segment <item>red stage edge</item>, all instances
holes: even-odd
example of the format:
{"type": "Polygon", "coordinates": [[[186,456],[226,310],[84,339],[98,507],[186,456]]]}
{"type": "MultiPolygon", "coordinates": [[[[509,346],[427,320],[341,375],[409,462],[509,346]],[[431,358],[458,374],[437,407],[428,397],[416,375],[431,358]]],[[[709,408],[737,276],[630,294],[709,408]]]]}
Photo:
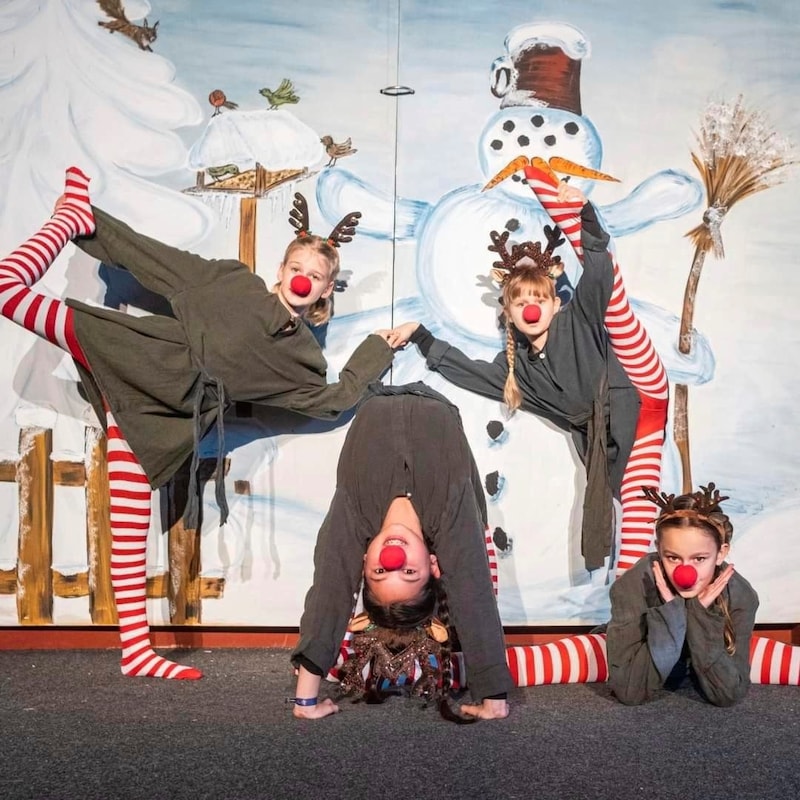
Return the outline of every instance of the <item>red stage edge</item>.
{"type": "MultiPolygon", "coordinates": [[[[233,628],[209,626],[150,626],[154,646],[163,648],[210,649],[233,648],[292,648],[298,640],[298,629],[294,627],[239,627],[233,628]]],[[[120,646],[116,626],[0,626],[0,650],[116,649],[120,646]]],[[[543,644],[570,635],[589,633],[594,626],[541,626],[537,627],[507,626],[504,628],[507,645],[543,644]]],[[[787,644],[800,645],[800,623],[773,624],[765,623],[754,626],[758,634],[787,644]]]]}

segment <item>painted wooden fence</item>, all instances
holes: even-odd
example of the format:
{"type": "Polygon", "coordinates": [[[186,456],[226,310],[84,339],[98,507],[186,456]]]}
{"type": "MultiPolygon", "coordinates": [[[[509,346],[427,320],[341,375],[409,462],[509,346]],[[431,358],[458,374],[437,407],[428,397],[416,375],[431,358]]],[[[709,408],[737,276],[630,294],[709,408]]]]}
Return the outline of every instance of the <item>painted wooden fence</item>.
{"type": "MultiPolygon", "coordinates": [[[[117,624],[117,617],[110,577],[111,539],[105,433],[94,426],[86,429],[84,462],[52,459],[52,429],[25,426],[20,432],[19,455],[16,460],[0,460],[0,481],[16,483],[18,487],[19,523],[17,562],[15,569],[0,570],[0,594],[16,594],[18,622],[23,625],[53,624],[53,598],[89,597],[90,616],[93,624],[117,624]],[[53,567],[54,486],[84,487],[86,506],[87,571],[64,575],[53,567]]],[[[168,598],[172,624],[199,624],[202,620],[202,600],[223,597],[225,579],[201,577],[199,530],[186,530],[180,518],[188,489],[188,475],[186,471],[177,475],[166,491],[168,551],[168,572],[147,577],[147,596],[154,598],[168,598]]],[[[200,486],[214,478],[215,459],[202,459],[200,470],[200,486]]],[[[237,482],[236,493],[249,493],[247,482],[237,482]]]]}

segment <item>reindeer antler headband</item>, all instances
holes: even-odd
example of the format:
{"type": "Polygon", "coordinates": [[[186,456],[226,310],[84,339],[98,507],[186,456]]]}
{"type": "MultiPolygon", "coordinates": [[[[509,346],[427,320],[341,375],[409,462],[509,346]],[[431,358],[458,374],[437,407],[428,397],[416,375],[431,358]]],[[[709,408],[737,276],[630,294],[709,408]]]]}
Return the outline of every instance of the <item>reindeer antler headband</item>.
{"type": "Polygon", "coordinates": [[[547,240],[547,245],[543,252],[541,243],[529,241],[512,245],[510,253],[506,246],[509,236],[508,229],[501,234],[496,231],[489,232],[492,243],[487,249],[498,254],[501,260],[494,262],[491,277],[502,287],[513,275],[518,274],[523,270],[555,280],[564,272],[564,266],[559,255],[554,255],[555,249],[565,241],[558,226],[545,225],[544,229],[547,240]]]}
{"type": "MultiPolygon", "coordinates": [[[[302,238],[311,234],[309,223],[308,206],[305,198],[300,192],[294,194],[293,206],[289,213],[289,223],[294,227],[297,238],[302,238]]],[[[327,243],[331,246],[338,248],[342,243],[350,242],[355,234],[355,229],[362,215],[361,212],[356,211],[348,214],[337,224],[327,238],[327,243]]]]}
{"type": "Polygon", "coordinates": [[[680,517],[703,521],[713,526],[720,534],[723,543],[729,543],[730,535],[719,521],[710,516],[714,513],[723,513],[720,504],[730,496],[721,496],[714,483],[710,482],[707,486],[700,486],[700,491],[689,494],[695,500],[695,508],[687,509],[676,509],[674,505],[676,495],[660,492],[653,486],[642,486],[643,496],[662,509],[656,521],[659,524],[671,519],[680,517]]]}
{"type": "MultiPolygon", "coordinates": [[[[436,617],[431,617],[425,624],[413,626],[418,629],[424,629],[429,637],[441,643],[446,642],[449,636],[446,626],[436,617]]],[[[355,633],[375,629],[379,627],[369,617],[368,612],[362,612],[350,620],[348,624],[348,631],[355,633]]]]}
{"type": "Polygon", "coordinates": [[[394,682],[404,673],[410,680],[418,668],[420,674],[412,687],[412,695],[435,696],[441,677],[441,642],[448,640],[446,629],[438,620],[432,619],[427,626],[418,626],[410,630],[395,630],[382,628],[372,623],[365,612],[352,619],[347,628],[354,633],[351,643],[353,654],[340,668],[340,679],[343,690],[348,694],[366,689],[362,670],[367,664],[371,664],[371,680],[378,685],[383,678],[394,682]],[[431,663],[432,655],[436,666],[431,663]]]}

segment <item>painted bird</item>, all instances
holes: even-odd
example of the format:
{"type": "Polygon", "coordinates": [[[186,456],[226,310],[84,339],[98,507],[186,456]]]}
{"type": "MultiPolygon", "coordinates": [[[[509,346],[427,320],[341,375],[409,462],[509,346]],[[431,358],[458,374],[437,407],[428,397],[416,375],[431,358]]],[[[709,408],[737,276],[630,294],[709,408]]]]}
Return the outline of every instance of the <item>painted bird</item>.
{"type": "Polygon", "coordinates": [[[285,77],[281,82],[278,88],[274,91],[268,88],[259,89],[259,93],[267,99],[270,104],[269,109],[276,109],[280,106],[286,104],[294,104],[299,102],[299,96],[294,93],[294,88],[291,80],[285,77]]]}
{"type": "Polygon", "coordinates": [[[226,177],[238,175],[240,171],[238,166],[232,163],[229,164],[206,168],[206,170],[214,180],[220,180],[226,177]]]}
{"type": "Polygon", "coordinates": [[[356,153],[357,149],[351,147],[352,142],[350,137],[340,143],[336,143],[330,135],[324,135],[320,141],[325,147],[326,154],[331,158],[326,166],[334,166],[339,158],[345,157],[356,153]]]}
{"type": "Polygon", "coordinates": [[[211,117],[218,115],[223,107],[230,110],[236,109],[238,108],[238,104],[228,100],[223,90],[215,89],[208,96],[209,103],[213,106],[215,110],[211,117]]]}

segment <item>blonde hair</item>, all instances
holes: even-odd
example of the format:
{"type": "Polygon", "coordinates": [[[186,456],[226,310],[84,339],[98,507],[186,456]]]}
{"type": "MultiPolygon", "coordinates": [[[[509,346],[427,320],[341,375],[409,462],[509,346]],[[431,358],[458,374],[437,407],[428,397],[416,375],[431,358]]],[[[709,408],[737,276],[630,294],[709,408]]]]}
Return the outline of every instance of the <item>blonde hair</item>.
{"type": "Polygon", "coordinates": [[[506,330],[506,343],[505,348],[508,367],[508,373],[505,384],[503,398],[510,414],[514,413],[522,404],[522,396],[515,375],[516,351],[517,343],[515,333],[515,328],[511,320],[510,309],[513,302],[526,290],[553,300],[556,296],[554,280],[537,269],[518,268],[504,283],[502,288],[501,299],[506,330]]]}
{"type": "MultiPolygon", "coordinates": [[[[280,265],[285,265],[296,250],[310,250],[323,258],[329,268],[329,281],[335,281],[340,271],[340,262],[338,249],[330,243],[329,239],[312,234],[304,234],[291,241],[287,247],[280,265]]],[[[306,321],[313,327],[323,325],[333,317],[333,294],[328,297],[322,297],[309,307],[303,316],[306,321]]]]}

